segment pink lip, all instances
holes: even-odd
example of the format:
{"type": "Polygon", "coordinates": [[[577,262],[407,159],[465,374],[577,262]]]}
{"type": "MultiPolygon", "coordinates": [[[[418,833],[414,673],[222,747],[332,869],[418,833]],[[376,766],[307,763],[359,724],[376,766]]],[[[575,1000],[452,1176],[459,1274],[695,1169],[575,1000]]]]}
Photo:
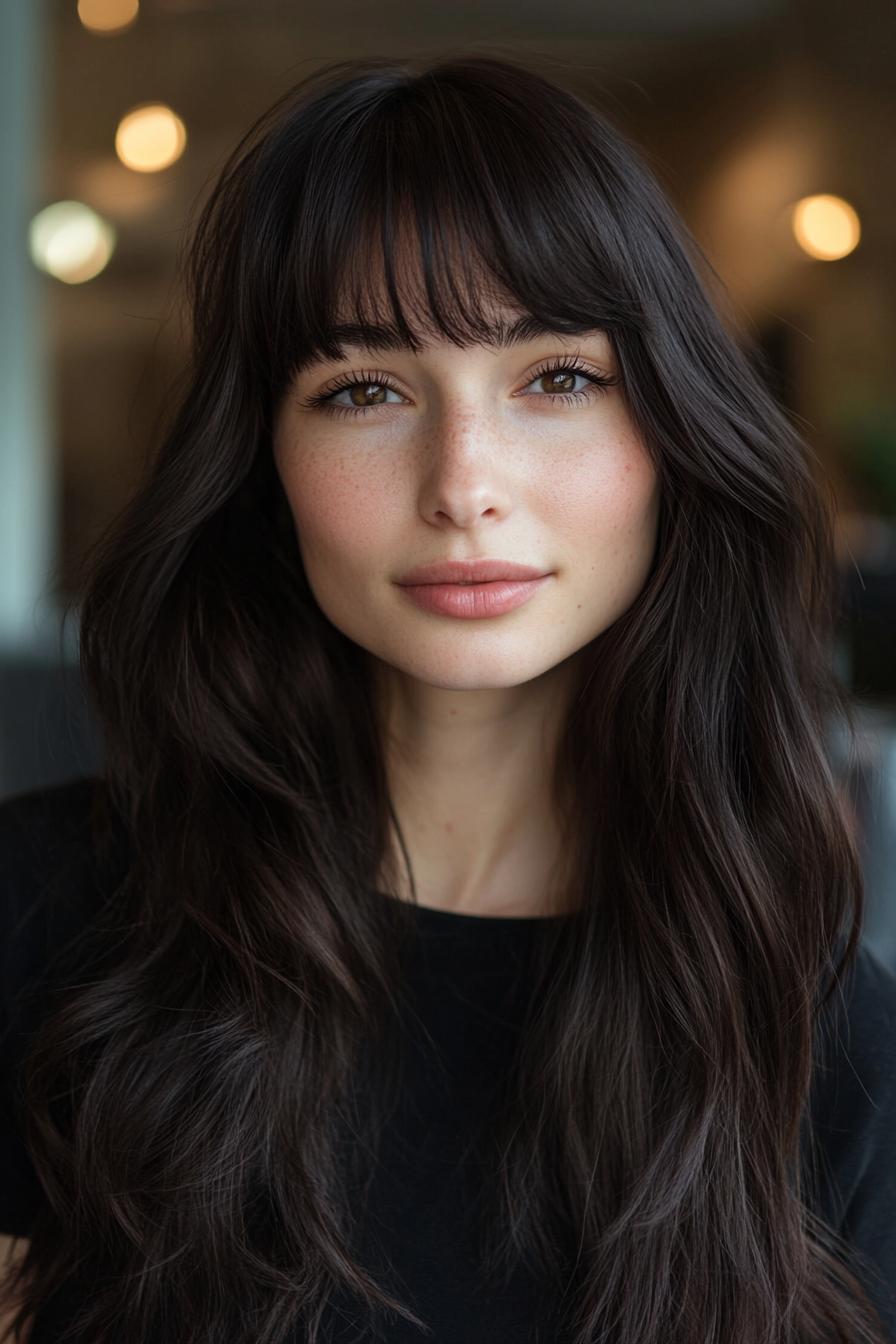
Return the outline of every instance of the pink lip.
{"type": "Polygon", "coordinates": [[[517,608],[531,599],[535,593],[553,575],[547,574],[528,580],[500,580],[492,582],[467,584],[449,583],[444,584],[426,583],[411,585],[403,584],[399,586],[415,604],[432,613],[470,619],[482,619],[496,616],[517,608]]]}
{"type": "Polygon", "coordinates": [[[403,585],[475,583],[489,583],[501,580],[529,580],[538,579],[546,575],[546,571],[527,565],[501,560],[480,559],[473,560],[437,562],[416,567],[405,574],[399,582],[403,585]]]}

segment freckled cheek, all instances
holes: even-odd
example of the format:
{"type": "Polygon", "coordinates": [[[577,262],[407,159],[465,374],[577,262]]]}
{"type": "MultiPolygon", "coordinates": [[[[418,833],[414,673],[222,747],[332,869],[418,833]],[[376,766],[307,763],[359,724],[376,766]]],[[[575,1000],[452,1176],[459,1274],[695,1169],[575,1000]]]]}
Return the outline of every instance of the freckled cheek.
{"type": "Polygon", "coordinates": [[[658,491],[656,473],[645,453],[623,444],[618,452],[608,450],[580,465],[578,469],[557,484],[558,503],[568,523],[571,538],[599,550],[602,545],[623,546],[628,553],[651,546],[655,537],[658,509],[658,491]]]}
{"type": "Polygon", "coordinates": [[[644,586],[655,550],[659,509],[659,492],[656,474],[651,462],[641,450],[630,445],[617,452],[607,451],[558,486],[560,510],[552,525],[566,554],[580,616],[593,624],[593,633],[604,628],[629,607],[644,586]]]}
{"type": "Polygon", "coordinates": [[[360,475],[329,469],[315,469],[314,464],[307,464],[301,473],[284,482],[295,524],[302,555],[306,564],[317,562],[331,566],[369,566],[371,557],[386,547],[390,532],[389,519],[390,497],[394,502],[394,491],[389,490],[383,472],[360,475]]]}

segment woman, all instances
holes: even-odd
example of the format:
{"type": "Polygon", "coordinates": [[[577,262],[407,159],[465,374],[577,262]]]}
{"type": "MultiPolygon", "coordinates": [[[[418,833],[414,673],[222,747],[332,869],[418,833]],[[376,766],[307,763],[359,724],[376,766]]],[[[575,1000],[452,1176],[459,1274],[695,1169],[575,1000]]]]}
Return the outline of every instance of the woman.
{"type": "Polygon", "coordinates": [[[28,1239],[15,1277],[34,1340],[167,1341],[405,1340],[679,1344],[886,1340],[893,1327],[895,1048],[896,981],[859,943],[863,898],[857,851],[823,751],[827,715],[849,709],[828,661],[835,604],[830,500],[813,475],[811,454],[708,299],[699,252],[635,151],[591,103],[511,60],[458,56],[430,63],[335,62],[290,90],[238,146],[202,210],[187,263],[194,357],[155,463],[88,561],[80,613],[83,674],[105,738],[104,776],[7,800],[2,813],[11,943],[7,1232],[28,1239]]]}

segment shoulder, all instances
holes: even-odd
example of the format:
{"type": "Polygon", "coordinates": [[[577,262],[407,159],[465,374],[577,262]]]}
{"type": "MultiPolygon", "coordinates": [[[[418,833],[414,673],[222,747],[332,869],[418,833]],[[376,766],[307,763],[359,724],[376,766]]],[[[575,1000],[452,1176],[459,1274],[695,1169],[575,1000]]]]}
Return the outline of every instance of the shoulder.
{"type": "Polygon", "coordinates": [[[88,841],[91,814],[96,799],[104,784],[100,777],[83,777],[71,781],[46,786],[0,798],[0,862],[7,877],[32,883],[39,882],[43,872],[65,849],[71,858],[73,845],[77,850],[79,840],[88,841]]]}
{"type": "Polygon", "coordinates": [[[27,1237],[43,1195],[23,1138],[20,1069],[30,1035],[52,1000],[50,991],[63,983],[65,971],[58,972],[71,948],[79,956],[78,939],[107,886],[95,841],[104,834],[96,824],[103,816],[103,780],[89,777],[0,798],[0,1233],[27,1237]]]}
{"type": "Polygon", "coordinates": [[[819,1025],[811,1100],[812,1180],[825,1222],[841,1235],[858,1256],[870,1290],[891,1329],[896,1330],[896,1295],[890,1285],[896,1282],[896,972],[865,942],[826,1006],[819,1025]]]}
{"type": "Polygon", "coordinates": [[[835,1133],[842,1132],[844,1122],[862,1120],[866,1126],[896,1120],[892,1107],[896,1106],[896,972],[865,942],[860,942],[855,959],[828,1002],[820,1022],[816,1050],[815,1090],[818,1126],[835,1133]]]}
{"type": "Polygon", "coordinates": [[[896,974],[867,943],[861,942],[853,963],[828,1001],[819,1023],[811,1101],[813,1130],[824,1142],[828,1156],[837,1164],[843,1199],[849,1202],[859,1185],[881,1160],[884,1145],[893,1164],[892,1176],[896,1184],[896,974]]]}
{"type": "Polygon", "coordinates": [[[29,986],[48,968],[54,956],[78,931],[86,913],[97,905],[103,889],[102,841],[98,823],[104,816],[104,781],[99,777],[85,777],[12,795],[0,800],[0,936],[3,1006],[7,1014],[18,992],[29,986]]]}

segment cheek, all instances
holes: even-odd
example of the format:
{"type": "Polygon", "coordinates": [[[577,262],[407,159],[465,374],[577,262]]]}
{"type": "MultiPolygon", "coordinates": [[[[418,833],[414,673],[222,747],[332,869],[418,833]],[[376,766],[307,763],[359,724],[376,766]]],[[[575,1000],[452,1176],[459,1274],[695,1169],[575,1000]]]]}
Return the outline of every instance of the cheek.
{"type": "Polygon", "coordinates": [[[300,548],[304,562],[314,564],[315,557],[329,564],[367,564],[389,532],[389,507],[396,495],[388,487],[383,472],[351,470],[311,454],[301,464],[281,471],[281,478],[295,523],[300,548]]]}
{"type": "Polygon", "coordinates": [[[650,570],[656,544],[660,502],[659,484],[655,469],[639,441],[625,432],[618,437],[604,439],[599,453],[592,452],[579,462],[576,472],[558,481],[560,517],[555,525],[568,551],[569,572],[577,588],[576,604],[585,620],[596,618],[598,630],[625,611],[641,590],[650,570]]]}
{"type": "Polygon", "coordinates": [[[630,434],[603,440],[599,452],[592,451],[577,462],[575,471],[558,477],[557,489],[559,505],[568,522],[570,537],[581,543],[595,547],[603,558],[607,558],[607,547],[638,551],[655,539],[659,500],[658,480],[653,465],[639,442],[630,434]]]}

